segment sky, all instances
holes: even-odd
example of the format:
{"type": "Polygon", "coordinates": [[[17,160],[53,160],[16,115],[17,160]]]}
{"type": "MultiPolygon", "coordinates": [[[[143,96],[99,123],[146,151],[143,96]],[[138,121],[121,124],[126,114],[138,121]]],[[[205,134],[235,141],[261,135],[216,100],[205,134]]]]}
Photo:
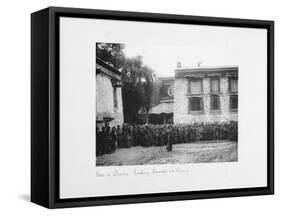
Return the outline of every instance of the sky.
{"type": "MultiPolygon", "coordinates": [[[[265,29],[246,28],[200,25],[175,24],[165,23],[143,22],[122,21],[114,20],[98,20],[89,19],[82,22],[77,19],[77,24],[82,25],[84,22],[86,30],[90,35],[91,39],[96,42],[113,43],[120,43],[125,44],[124,52],[127,57],[142,56],[144,64],[152,68],[158,77],[173,77],[177,62],[181,62],[182,68],[192,68],[197,67],[198,63],[201,63],[201,67],[235,66],[242,67],[244,64],[245,68],[251,61],[251,68],[256,62],[256,58],[253,58],[253,55],[258,55],[257,50],[266,33],[265,29]]],[[[260,60],[264,56],[259,56],[260,60]]]]}
{"type": "Polygon", "coordinates": [[[133,32],[129,32],[129,37],[123,39],[125,46],[124,52],[127,57],[142,55],[144,64],[150,67],[154,70],[158,77],[163,77],[174,76],[174,71],[176,68],[177,62],[181,62],[182,68],[191,68],[198,67],[198,63],[201,63],[201,67],[226,66],[238,65],[238,61],[237,56],[239,53],[235,42],[232,42],[231,32],[224,32],[221,27],[201,27],[189,26],[189,28],[182,31],[179,27],[179,31],[176,31],[177,29],[162,28],[154,29],[147,28],[143,31],[133,32]]]}

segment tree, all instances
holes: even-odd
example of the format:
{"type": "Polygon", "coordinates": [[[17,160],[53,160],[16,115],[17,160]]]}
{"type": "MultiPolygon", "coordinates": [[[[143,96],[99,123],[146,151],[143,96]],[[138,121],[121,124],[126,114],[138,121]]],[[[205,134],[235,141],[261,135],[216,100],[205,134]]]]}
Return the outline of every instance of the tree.
{"type": "Polygon", "coordinates": [[[125,122],[132,123],[136,123],[138,120],[138,113],[141,109],[146,111],[147,115],[151,107],[151,99],[153,87],[153,83],[155,79],[155,75],[152,69],[147,66],[143,65],[142,57],[140,56],[130,58],[126,58],[124,66],[122,70],[123,74],[122,79],[123,86],[122,90],[123,94],[123,102],[124,118],[125,122]]]}
{"type": "Polygon", "coordinates": [[[155,74],[152,69],[144,65],[143,61],[141,56],[126,58],[123,51],[125,45],[116,43],[96,43],[96,49],[97,57],[101,59],[116,68],[122,72],[122,95],[123,105],[124,121],[128,123],[137,123],[138,119],[138,113],[141,109],[146,111],[147,115],[151,107],[151,99],[153,87],[153,83],[155,79],[155,74]]]}
{"type": "Polygon", "coordinates": [[[124,64],[125,58],[125,56],[123,52],[124,46],[125,48],[124,44],[116,43],[96,43],[96,56],[104,61],[108,63],[112,66],[118,69],[118,70],[122,68],[124,64]]]}

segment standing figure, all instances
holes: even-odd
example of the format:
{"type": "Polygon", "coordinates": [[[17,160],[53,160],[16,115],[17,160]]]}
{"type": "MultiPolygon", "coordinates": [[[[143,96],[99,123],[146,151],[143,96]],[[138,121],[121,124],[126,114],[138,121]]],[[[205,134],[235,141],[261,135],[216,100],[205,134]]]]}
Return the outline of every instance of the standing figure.
{"type": "Polygon", "coordinates": [[[180,126],[179,129],[179,143],[184,143],[184,130],[183,126],[180,126]]]}
{"type": "Polygon", "coordinates": [[[170,126],[167,131],[168,136],[168,140],[167,145],[166,147],[167,151],[172,151],[172,147],[173,143],[172,144],[171,139],[172,131],[171,126],[170,126]]]}
{"type": "Polygon", "coordinates": [[[122,147],[123,143],[123,132],[119,124],[117,127],[117,146],[118,148],[122,147]]]}
{"type": "Polygon", "coordinates": [[[106,129],[103,125],[102,130],[100,134],[100,152],[102,156],[105,152],[106,140],[107,142],[106,137],[106,130],[104,129],[106,129]]]}
{"type": "Polygon", "coordinates": [[[132,146],[137,146],[137,129],[135,125],[133,125],[132,134],[132,146]]]}
{"type": "Polygon", "coordinates": [[[98,156],[102,155],[101,147],[102,143],[101,142],[101,132],[99,128],[100,127],[96,127],[96,156],[98,156]]]}
{"type": "Polygon", "coordinates": [[[127,137],[126,135],[127,140],[126,143],[126,147],[131,147],[132,145],[132,131],[131,126],[128,126],[127,131],[127,137]]]}
{"type": "Polygon", "coordinates": [[[189,142],[189,135],[188,130],[188,126],[185,126],[184,129],[184,142],[187,143],[189,142]]]}
{"type": "Polygon", "coordinates": [[[145,139],[145,135],[144,131],[142,127],[139,127],[138,130],[137,139],[138,145],[143,146],[145,146],[145,141],[146,143],[145,139]]]}
{"type": "Polygon", "coordinates": [[[149,147],[147,146],[151,146],[151,135],[148,125],[147,126],[146,124],[144,133],[145,139],[145,141],[144,146],[149,147]]]}
{"type": "Polygon", "coordinates": [[[164,128],[160,129],[159,134],[158,138],[159,136],[159,145],[162,146],[165,144],[165,138],[164,129],[162,129],[164,128]]]}
{"type": "Polygon", "coordinates": [[[123,128],[122,132],[123,130],[123,142],[122,147],[127,148],[128,144],[128,129],[126,125],[124,125],[123,128]]]}
{"type": "Polygon", "coordinates": [[[196,131],[195,129],[196,133],[195,131],[196,135],[196,142],[200,141],[200,128],[199,124],[196,124],[196,131]]]}
{"type": "Polygon", "coordinates": [[[105,144],[105,153],[111,153],[112,151],[112,140],[110,134],[111,133],[110,126],[107,126],[106,129],[106,134],[105,141],[106,139],[105,144]]]}
{"type": "Polygon", "coordinates": [[[111,140],[111,150],[112,152],[116,150],[117,143],[117,139],[116,128],[114,127],[113,126],[110,134],[111,140]]]}

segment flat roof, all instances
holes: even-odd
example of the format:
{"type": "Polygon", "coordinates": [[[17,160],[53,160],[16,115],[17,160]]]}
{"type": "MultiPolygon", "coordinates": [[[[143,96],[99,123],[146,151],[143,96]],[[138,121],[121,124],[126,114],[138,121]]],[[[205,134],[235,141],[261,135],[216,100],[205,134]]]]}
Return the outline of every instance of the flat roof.
{"type": "Polygon", "coordinates": [[[110,65],[101,59],[97,57],[96,58],[96,63],[106,68],[110,71],[120,76],[122,75],[122,72],[117,69],[114,67],[110,65]]]}
{"type": "Polygon", "coordinates": [[[183,78],[188,76],[205,75],[211,75],[227,73],[232,73],[230,74],[238,73],[238,66],[220,66],[218,67],[206,67],[188,68],[177,68],[175,71],[175,78],[183,78]]]}
{"type": "Polygon", "coordinates": [[[173,83],[174,81],[174,77],[157,77],[157,79],[155,83],[153,84],[157,84],[160,85],[164,83],[173,83]]]}
{"type": "Polygon", "coordinates": [[[159,80],[173,80],[175,78],[173,77],[158,77],[159,80]]]}

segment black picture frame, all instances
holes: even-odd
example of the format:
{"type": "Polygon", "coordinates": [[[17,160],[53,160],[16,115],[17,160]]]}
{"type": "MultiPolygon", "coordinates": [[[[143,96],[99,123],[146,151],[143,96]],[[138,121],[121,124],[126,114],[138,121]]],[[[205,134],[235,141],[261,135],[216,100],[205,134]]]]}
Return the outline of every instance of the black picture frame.
{"type": "Polygon", "coordinates": [[[87,206],[138,203],[212,198],[245,196],[256,195],[265,195],[274,193],[274,21],[238,19],[163,14],[101,10],[85,9],[54,7],[50,7],[31,14],[31,201],[48,208],[55,208],[87,206]],[[263,28],[267,30],[267,187],[212,190],[182,192],[114,196],[85,198],[59,199],[59,123],[59,100],[59,30],[59,17],[69,17],[90,18],[147,22],[204,25],[234,27],[263,28]]]}

